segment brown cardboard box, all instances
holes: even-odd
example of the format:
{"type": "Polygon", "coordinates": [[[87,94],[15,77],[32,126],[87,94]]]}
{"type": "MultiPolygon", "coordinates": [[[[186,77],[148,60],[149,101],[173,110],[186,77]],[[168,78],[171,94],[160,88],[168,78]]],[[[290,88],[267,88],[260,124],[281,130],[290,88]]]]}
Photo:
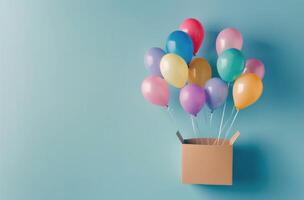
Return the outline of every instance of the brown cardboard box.
{"type": "Polygon", "coordinates": [[[217,140],[214,138],[207,138],[187,139],[183,139],[180,133],[177,131],[177,135],[180,140],[182,144],[182,183],[187,184],[197,184],[220,185],[232,185],[233,169],[233,145],[237,138],[239,137],[240,133],[236,132],[231,138],[230,140],[226,140],[220,139],[219,145],[213,143],[217,140]]]}

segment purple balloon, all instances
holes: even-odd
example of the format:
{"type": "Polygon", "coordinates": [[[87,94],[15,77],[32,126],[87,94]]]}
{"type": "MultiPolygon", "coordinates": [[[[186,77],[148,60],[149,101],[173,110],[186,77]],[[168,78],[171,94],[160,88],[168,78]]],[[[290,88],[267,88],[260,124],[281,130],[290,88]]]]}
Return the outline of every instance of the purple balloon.
{"type": "Polygon", "coordinates": [[[155,75],[158,76],[163,77],[160,71],[160,63],[161,59],[165,54],[165,53],[161,48],[157,48],[156,47],[149,49],[146,53],[144,57],[144,61],[145,67],[149,72],[151,75],[155,75]]]}
{"type": "Polygon", "coordinates": [[[206,101],[206,102],[208,106],[211,110],[211,112],[222,105],[225,101],[228,95],[228,87],[226,83],[222,80],[219,78],[213,78],[209,80],[208,80],[205,85],[206,101]]]}
{"type": "Polygon", "coordinates": [[[204,90],[200,87],[194,84],[189,84],[180,90],[180,102],[184,110],[190,114],[194,116],[196,116],[199,111],[201,110],[205,103],[205,101],[206,99],[204,90]]]}

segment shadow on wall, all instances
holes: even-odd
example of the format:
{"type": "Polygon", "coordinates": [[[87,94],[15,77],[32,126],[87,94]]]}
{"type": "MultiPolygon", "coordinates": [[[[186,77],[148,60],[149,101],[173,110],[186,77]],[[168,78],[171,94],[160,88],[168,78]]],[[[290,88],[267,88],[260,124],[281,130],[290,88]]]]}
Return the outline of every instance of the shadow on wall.
{"type": "Polygon", "coordinates": [[[258,144],[244,144],[240,145],[234,145],[234,164],[233,178],[234,182],[232,186],[223,186],[201,185],[193,185],[196,189],[200,190],[204,193],[209,192],[214,192],[218,195],[226,195],[235,193],[237,196],[241,193],[245,195],[257,195],[260,193],[264,193],[267,189],[269,184],[268,173],[268,159],[266,156],[265,152],[261,151],[258,144]]]}

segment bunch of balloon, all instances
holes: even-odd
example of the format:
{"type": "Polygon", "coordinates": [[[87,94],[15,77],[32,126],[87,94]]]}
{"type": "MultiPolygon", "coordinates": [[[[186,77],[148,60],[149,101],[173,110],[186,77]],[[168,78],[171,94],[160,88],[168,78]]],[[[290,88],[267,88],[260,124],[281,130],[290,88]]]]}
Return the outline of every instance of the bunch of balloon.
{"type": "Polygon", "coordinates": [[[169,100],[169,91],[167,83],[177,88],[182,88],[180,95],[180,100],[183,107],[193,118],[200,111],[204,104],[205,100],[205,94],[202,88],[211,77],[211,67],[205,59],[201,58],[196,58],[192,60],[193,56],[198,52],[204,38],[204,27],[197,19],[189,18],[184,21],[179,27],[179,29],[170,33],[167,39],[164,50],[160,48],[152,48],[147,51],[144,58],[145,66],[151,76],[145,79],[142,84],[142,93],[146,100],[153,104],[165,107],[167,107],[171,118],[174,120],[168,104],[169,100]],[[189,94],[188,98],[185,97],[189,94]]]}
{"type": "MultiPolygon", "coordinates": [[[[218,55],[217,63],[217,67],[218,73],[221,79],[227,83],[227,95],[229,91],[229,87],[232,82],[241,75],[244,69],[245,65],[245,59],[241,51],[243,44],[243,38],[241,34],[237,29],[233,28],[226,28],[219,33],[216,39],[216,48],[218,55]]],[[[221,119],[218,132],[217,141],[218,142],[222,132],[223,124],[226,108],[226,100],[227,96],[226,97],[223,103],[224,104],[222,112],[221,119]]]]}
{"type": "Polygon", "coordinates": [[[198,136],[199,130],[197,123],[197,115],[206,104],[210,110],[210,125],[211,127],[213,111],[223,106],[219,128],[216,142],[218,143],[222,133],[228,123],[232,120],[226,132],[225,137],[226,138],[233,125],[239,110],[243,109],[257,101],[262,94],[263,86],[262,82],[265,72],[264,65],[260,60],[252,58],[246,61],[242,52],[243,42],[242,34],[236,28],[227,28],[221,31],[216,39],[216,50],[218,54],[217,67],[219,78],[216,77],[212,78],[212,71],[207,59],[197,57],[193,58],[197,53],[204,39],[204,27],[199,21],[193,18],[188,18],[179,27],[179,29],[169,34],[164,49],[155,47],[148,50],[144,57],[144,64],[150,75],[142,82],[141,89],[142,94],[147,101],[153,104],[166,108],[171,118],[175,121],[169,105],[169,85],[181,89],[179,98],[181,106],[190,116],[194,133],[198,136]],[[227,100],[230,86],[234,81],[233,94],[234,105],[229,118],[224,122],[227,100]],[[238,111],[233,116],[234,110],[238,111]]]}
{"type": "MultiPolygon", "coordinates": [[[[189,114],[190,114],[192,125],[193,130],[198,138],[199,130],[197,120],[197,115],[201,110],[205,104],[206,98],[205,92],[203,88],[206,82],[211,78],[212,74],[211,68],[207,60],[203,58],[194,58],[191,62],[187,62],[189,66],[188,71],[188,85],[181,89],[180,96],[180,103],[183,109],[189,114]]],[[[192,55],[196,55],[203,41],[204,37],[204,28],[202,24],[197,20],[192,18],[188,18],[180,25],[179,29],[187,34],[191,39],[193,47],[192,55]]]]}
{"type": "Polygon", "coordinates": [[[227,82],[229,93],[229,85],[235,81],[233,88],[233,93],[234,105],[235,105],[232,109],[230,116],[223,126],[223,124],[226,108],[226,101],[225,101],[221,117],[221,120],[218,133],[217,142],[219,142],[219,139],[226,125],[233,115],[234,108],[237,110],[230,125],[225,134],[225,140],[234,123],[238,113],[240,109],[242,109],[252,104],[259,98],[262,93],[262,83],[260,79],[264,77],[264,66],[262,62],[256,59],[250,59],[246,61],[241,51],[243,44],[243,38],[241,33],[237,29],[233,28],[227,28],[220,32],[216,40],[216,48],[218,55],[217,68],[219,75],[223,81],[227,82]],[[253,73],[258,75],[251,74],[253,73]]]}
{"type": "MultiPolygon", "coordinates": [[[[184,21],[180,26],[179,30],[173,32],[168,36],[165,47],[167,55],[163,56],[160,62],[160,71],[165,80],[171,85],[178,88],[183,88],[187,82],[191,83],[197,79],[201,85],[206,81],[205,79],[209,77],[204,75],[202,76],[200,75],[202,71],[209,67],[209,71],[211,70],[210,66],[206,66],[206,62],[200,60],[198,61],[192,60],[193,55],[195,55],[199,49],[203,40],[204,34],[204,29],[202,24],[198,20],[191,18],[184,21]],[[193,77],[193,71],[199,71],[198,77],[193,77]],[[187,68],[189,64],[190,68],[187,68]]],[[[211,74],[211,72],[208,73],[211,74]]]]}

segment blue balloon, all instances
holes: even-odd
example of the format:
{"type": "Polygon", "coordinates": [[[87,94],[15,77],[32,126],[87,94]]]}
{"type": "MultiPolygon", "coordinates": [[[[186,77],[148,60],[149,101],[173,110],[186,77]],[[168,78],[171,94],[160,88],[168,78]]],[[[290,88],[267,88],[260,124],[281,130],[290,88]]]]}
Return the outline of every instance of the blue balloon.
{"type": "Polygon", "coordinates": [[[186,63],[190,63],[192,59],[193,53],[194,48],[193,43],[191,39],[185,32],[181,31],[173,31],[169,36],[166,43],[166,49],[167,53],[173,53],[178,55],[183,58],[186,62],[186,63]]]}

